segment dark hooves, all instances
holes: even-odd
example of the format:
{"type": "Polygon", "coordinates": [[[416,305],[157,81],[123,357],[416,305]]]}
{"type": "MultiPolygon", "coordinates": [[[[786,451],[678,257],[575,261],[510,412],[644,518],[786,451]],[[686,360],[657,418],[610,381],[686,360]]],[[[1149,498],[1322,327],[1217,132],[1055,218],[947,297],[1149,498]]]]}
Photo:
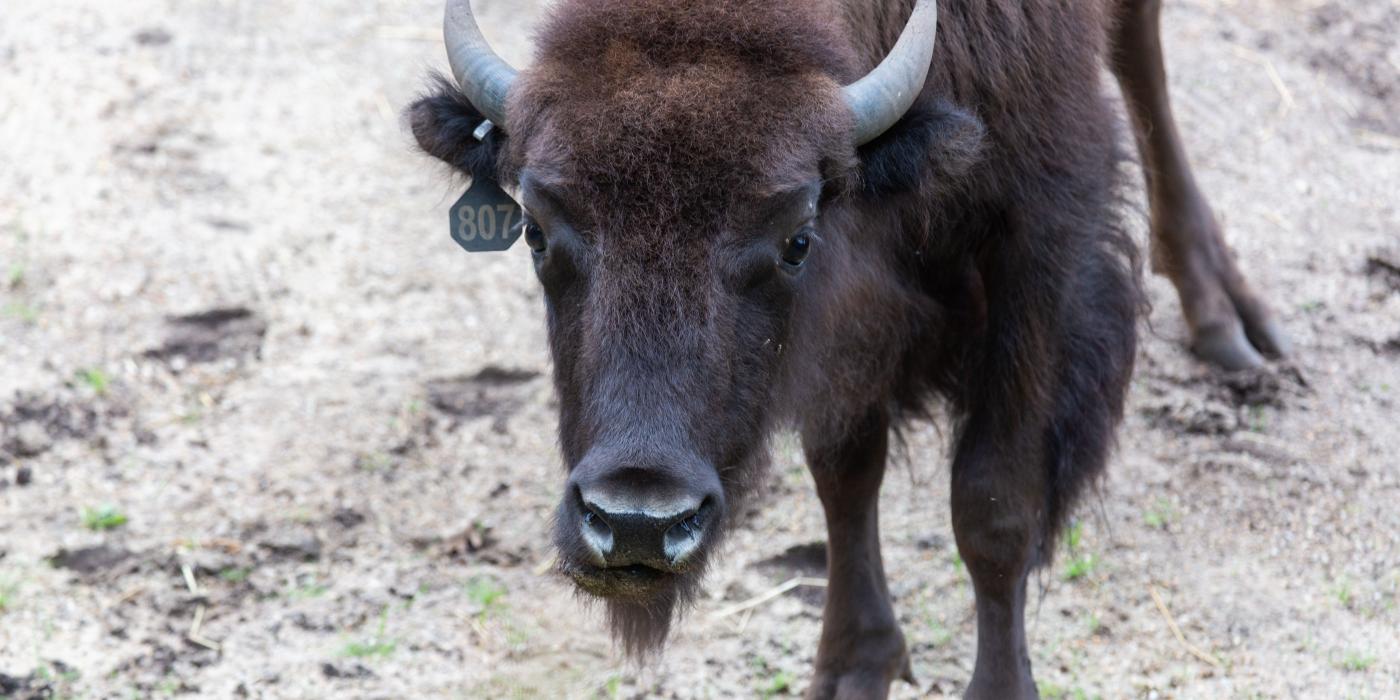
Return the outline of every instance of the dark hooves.
{"type": "Polygon", "coordinates": [[[1280,323],[1262,306],[1255,302],[1236,305],[1240,313],[1238,318],[1230,318],[1227,322],[1208,325],[1196,330],[1191,346],[1192,351],[1203,360],[1227,371],[1235,371],[1258,368],[1265,364],[1266,359],[1278,359],[1288,356],[1293,348],[1280,323]]]}
{"type": "Polygon", "coordinates": [[[1265,358],[1249,341],[1242,324],[1232,323],[1203,328],[1197,331],[1191,345],[1191,351],[1204,361],[1227,371],[1237,371],[1262,367],[1265,363],[1265,358]]]}
{"type": "Polygon", "coordinates": [[[1242,316],[1245,328],[1245,333],[1250,343],[1265,356],[1271,359],[1279,359],[1290,355],[1292,351],[1292,345],[1281,324],[1271,316],[1262,314],[1245,312],[1242,316]]]}

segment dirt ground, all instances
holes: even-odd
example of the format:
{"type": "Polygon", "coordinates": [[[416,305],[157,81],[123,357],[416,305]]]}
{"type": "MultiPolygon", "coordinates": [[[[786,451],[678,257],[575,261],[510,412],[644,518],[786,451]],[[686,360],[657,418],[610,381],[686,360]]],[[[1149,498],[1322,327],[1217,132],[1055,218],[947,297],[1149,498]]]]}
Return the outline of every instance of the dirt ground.
{"type": "MultiPolygon", "coordinates": [[[[7,0],[0,12],[0,568],[0,697],[140,698],[185,695],[215,698],[767,697],[801,693],[816,648],[822,589],[808,584],[737,612],[734,608],[796,577],[822,579],[822,516],[792,440],[780,441],[763,505],[744,515],[699,607],[684,619],[666,656],[640,670],[614,653],[596,615],[549,574],[548,524],[560,483],[539,291],[522,245],[506,254],[466,256],[448,240],[445,210],[460,188],[413,150],[397,115],[442,60],[438,0],[331,0],[313,3],[7,0]]],[[[1164,16],[1177,109],[1193,158],[1251,278],[1273,301],[1298,345],[1295,363],[1240,377],[1215,374],[1188,356],[1175,295],[1159,278],[1118,457],[1068,539],[1076,544],[1037,584],[1028,625],[1045,698],[1400,698],[1400,44],[1400,5],[1329,0],[1169,0],[1164,16]]],[[[906,462],[891,472],[883,498],[885,558],[919,684],[896,686],[897,698],[958,696],[970,675],[974,646],[972,596],[949,531],[944,437],[931,426],[914,430],[906,462]]],[[[535,1],[476,0],[488,34],[511,60],[527,62],[535,1]]]]}

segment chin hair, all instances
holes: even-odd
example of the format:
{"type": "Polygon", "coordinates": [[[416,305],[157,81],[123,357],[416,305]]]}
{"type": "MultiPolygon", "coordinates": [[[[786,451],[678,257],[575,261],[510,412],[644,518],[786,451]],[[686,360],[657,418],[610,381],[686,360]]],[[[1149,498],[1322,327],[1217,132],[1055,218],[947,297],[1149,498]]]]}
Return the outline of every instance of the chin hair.
{"type": "Polygon", "coordinates": [[[672,579],[672,585],[645,596],[627,596],[609,597],[590,592],[580,587],[575,587],[575,596],[587,607],[601,606],[615,646],[624,653],[627,660],[640,666],[652,661],[663,650],[674,622],[689,613],[700,593],[710,557],[707,552],[703,560],[698,561],[688,570],[672,579]]]}
{"type": "Polygon", "coordinates": [[[677,581],[677,585],[646,600],[624,599],[607,599],[603,601],[610,632],[615,645],[622,650],[630,661],[642,664],[654,658],[663,648],[668,638],[673,620],[684,615],[694,599],[694,591],[698,586],[677,581]]]}

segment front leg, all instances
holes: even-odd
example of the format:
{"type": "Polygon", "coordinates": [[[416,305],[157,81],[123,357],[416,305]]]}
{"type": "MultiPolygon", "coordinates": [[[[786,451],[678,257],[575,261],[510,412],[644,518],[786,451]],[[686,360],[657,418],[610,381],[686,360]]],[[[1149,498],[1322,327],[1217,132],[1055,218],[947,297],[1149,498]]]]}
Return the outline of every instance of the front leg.
{"type": "Polygon", "coordinates": [[[881,558],[878,528],[878,497],[886,462],[889,421],[884,411],[873,411],[855,428],[834,442],[829,436],[804,435],[808,461],[824,510],[828,531],[827,561],[828,584],[815,677],[805,696],[810,699],[858,699],[887,697],[893,679],[913,680],[907,650],[890,602],[881,558]]]}

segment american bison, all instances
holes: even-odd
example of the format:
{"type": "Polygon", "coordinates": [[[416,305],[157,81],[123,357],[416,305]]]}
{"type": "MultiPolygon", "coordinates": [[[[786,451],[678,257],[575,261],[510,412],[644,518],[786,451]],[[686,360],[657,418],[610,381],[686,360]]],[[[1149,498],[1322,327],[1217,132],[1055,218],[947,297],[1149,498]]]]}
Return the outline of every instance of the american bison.
{"type": "Polygon", "coordinates": [[[1282,333],[1240,276],[1190,172],[1169,111],[1153,0],[874,0],[560,0],[539,32],[534,65],[519,73],[490,51],[465,0],[449,1],[445,33],[456,84],[443,81],[408,111],[420,147],[463,173],[517,187],[527,213],[523,230],[545,298],[567,478],[554,529],[561,570],[583,591],[604,601],[614,635],[634,654],[659,648],[676,611],[693,598],[727,521],[763,470],[769,435],[786,427],[799,431],[828,523],[828,597],[810,697],[884,697],[894,679],[909,676],[908,653],[889,600],[878,535],[878,497],[891,433],[941,403],[955,422],[951,509],[956,540],[976,593],[977,657],[968,698],[1035,698],[1023,618],[1028,575],[1050,560],[1055,538],[1078,498],[1104,469],[1133,365],[1140,295],[1138,256],[1123,223],[1124,153],[1120,122],[1100,76],[1105,63],[1119,76],[1148,176],[1154,267],[1177,285],[1198,355],[1224,368],[1248,367],[1285,350],[1282,333]]]}

